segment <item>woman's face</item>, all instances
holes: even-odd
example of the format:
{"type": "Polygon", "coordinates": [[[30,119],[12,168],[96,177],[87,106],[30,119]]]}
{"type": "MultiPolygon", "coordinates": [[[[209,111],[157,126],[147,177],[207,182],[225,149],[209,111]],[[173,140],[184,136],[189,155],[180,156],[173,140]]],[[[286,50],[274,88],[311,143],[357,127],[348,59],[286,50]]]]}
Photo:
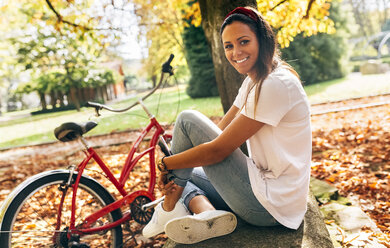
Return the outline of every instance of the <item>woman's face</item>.
{"type": "Polygon", "coordinates": [[[256,77],[256,70],[255,65],[257,61],[259,52],[259,43],[255,33],[251,30],[249,26],[239,21],[235,21],[230,24],[226,26],[222,33],[222,40],[226,57],[228,60],[237,71],[242,74],[247,74],[253,81],[256,77]]]}

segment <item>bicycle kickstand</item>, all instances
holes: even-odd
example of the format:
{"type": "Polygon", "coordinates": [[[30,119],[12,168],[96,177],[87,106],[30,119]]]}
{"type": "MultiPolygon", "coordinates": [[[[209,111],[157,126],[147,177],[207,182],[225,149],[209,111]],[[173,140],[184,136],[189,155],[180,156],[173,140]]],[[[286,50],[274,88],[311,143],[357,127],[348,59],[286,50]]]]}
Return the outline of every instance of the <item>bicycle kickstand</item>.
{"type": "Polygon", "coordinates": [[[142,205],[142,211],[146,211],[150,209],[155,207],[156,206],[165,199],[165,196],[162,197],[146,204],[142,205]]]}

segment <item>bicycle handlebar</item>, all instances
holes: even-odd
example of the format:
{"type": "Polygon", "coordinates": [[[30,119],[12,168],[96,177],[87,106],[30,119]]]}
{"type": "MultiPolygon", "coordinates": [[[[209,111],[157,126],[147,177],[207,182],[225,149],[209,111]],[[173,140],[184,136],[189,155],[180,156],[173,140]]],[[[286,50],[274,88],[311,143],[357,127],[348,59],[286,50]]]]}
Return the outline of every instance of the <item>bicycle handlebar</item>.
{"type": "Polygon", "coordinates": [[[110,107],[103,104],[88,101],[86,105],[86,107],[94,107],[96,111],[97,115],[99,115],[99,110],[104,109],[105,109],[112,112],[124,112],[130,109],[139,104],[139,102],[144,100],[154,93],[161,85],[164,78],[164,73],[169,73],[169,75],[173,75],[172,67],[170,64],[175,56],[172,53],[169,58],[162,66],[162,72],[161,74],[159,83],[147,94],[137,101],[128,107],[121,109],[114,109],[110,107]]]}

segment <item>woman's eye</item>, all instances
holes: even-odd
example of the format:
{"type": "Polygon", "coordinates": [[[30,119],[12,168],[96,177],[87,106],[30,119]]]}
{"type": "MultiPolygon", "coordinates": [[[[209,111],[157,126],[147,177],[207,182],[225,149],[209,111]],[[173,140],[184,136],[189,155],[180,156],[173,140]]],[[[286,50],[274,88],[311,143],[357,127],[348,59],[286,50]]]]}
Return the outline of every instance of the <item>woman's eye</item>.
{"type": "Polygon", "coordinates": [[[227,44],[229,45],[225,45],[225,49],[229,49],[233,47],[231,44],[227,44]]]}
{"type": "Polygon", "coordinates": [[[245,45],[245,44],[249,43],[249,40],[243,40],[239,43],[241,43],[241,45],[245,45]]]}

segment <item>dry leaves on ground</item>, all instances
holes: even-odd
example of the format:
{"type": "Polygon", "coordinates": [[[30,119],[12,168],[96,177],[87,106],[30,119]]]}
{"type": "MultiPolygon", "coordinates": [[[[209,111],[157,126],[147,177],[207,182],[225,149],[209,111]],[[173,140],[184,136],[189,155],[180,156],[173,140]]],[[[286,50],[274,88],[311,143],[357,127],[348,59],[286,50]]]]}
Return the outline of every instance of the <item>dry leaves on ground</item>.
{"type": "MultiPolygon", "coordinates": [[[[369,214],[386,236],[384,242],[389,242],[390,232],[390,138],[390,109],[388,104],[380,107],[370,108],[313,116],[312,120],[313,132],[313,152],[312,175],[320,179],[326,180],[338,188],[342,196],[352,196],[358,198],[364,211],[369,214]]],[[[73,145],[67,151],[65,145],[62,151],[58,149],[53,153],[48,146],[43,146],[36,152],[27,153],[22,156],[10,156],[5,159],[0,160],[0,204],[11,190],[28,177],[46,170],[65,168],[72,164],[76,164],[81,161],[84,155],[81,151],[72,152],[73,145]]],[[[152,239],[144,239],[141,234],[142,226],[132,221],[124,233],[125,247],[162,247],[166,239],[166,235],[160,235],[152,239]]],[[[98,148],[97,151],[109,165],[114,174],[118,177],[131,143],[98,148]]],[[[149,177],[146,161],[141,161],[139,166],[131,176],[127,187],[132,190],[143,188],[149,177]]],[[[107,182],[95,163],[90,163],[86,173],[96,178],[111,191],[113,187],[107,182]]],[[[146,147],[148,143],[142,143],[142,146],[146,147]]],[[[99,138],[103,140],[104,136],[99,138]]]]}
{"type": "Polygon", "coordinates": [[[390,124],[390,110],[389,105],[384,105],[379,107],[362,109],[316,116],[312,116],[313,132],[313,152],[312,175],[320,179],[326,180],[338,188],[341,195],[351,197],[357,198],[362,208],[376,223],[383,233],[390,237],[390,124]]]}

